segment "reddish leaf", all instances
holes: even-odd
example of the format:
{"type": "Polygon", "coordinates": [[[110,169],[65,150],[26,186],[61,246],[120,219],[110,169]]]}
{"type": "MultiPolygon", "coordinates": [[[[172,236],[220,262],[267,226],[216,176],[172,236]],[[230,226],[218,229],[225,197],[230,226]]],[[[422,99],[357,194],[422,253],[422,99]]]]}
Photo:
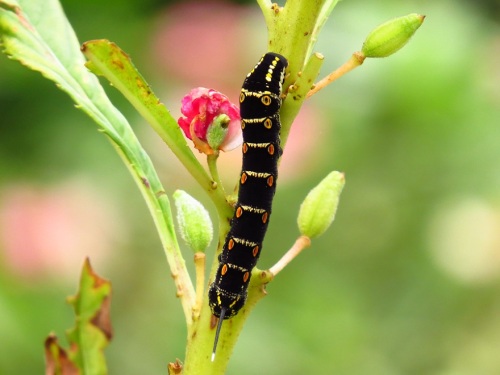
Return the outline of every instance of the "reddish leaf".
{"type": "Polygon", "coordinates": [[[57,336],[54,334],[50,334],[45,341],[45,351],[46,371],[46,375],[79,375],[80,373],[78,369],[74,363],[70,360],[65,350],[59,346],[57,336]]]}

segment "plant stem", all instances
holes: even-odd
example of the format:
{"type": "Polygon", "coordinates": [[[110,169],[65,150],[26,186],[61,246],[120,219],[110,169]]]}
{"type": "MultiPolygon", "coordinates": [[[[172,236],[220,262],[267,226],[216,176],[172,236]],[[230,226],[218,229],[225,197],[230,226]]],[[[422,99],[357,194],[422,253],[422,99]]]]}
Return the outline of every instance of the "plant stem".
{"type": "Polygon", "coordinates": [[[202,302],[203,304],[203,299],[205,292],[205,268],[206,258],[205,254],[201,252],[197,252],[194,256],[195,269],[196,279],[196,285],[195,289],[196,297],[195,302],[193,306],[193,320],[197,320],[199,318],[202,302]]]}
{"type": "Polygon", "coordinates": [[[216,151],[212,154],[208,154],[207,157],[207,164],[212,178],[213,184],[214,189],[220,190],[220,191],[225,197],[225,191],[222,183],[220,178],[217,166],[217,162],[219,155],[219,153],[220,152],[216,151]]]}
{"type": "Polygon", "coordinates": [[[305,99],[307,94],[313,86],[313,84],[318,75],[324,60],[324,57],[318,53],[314,53],[309,59],[306,65],[301,73],[295,81],[293,85],[289,86],[287,96],[284,102],[280,113],[282,126],[280,135],[282,147],[285,148],[285,147],[290,130],[294,120],[298,113],[305,99]]]}
{"type": "Polygon", "coordinates": [[[275,276],[284,269],[285,266],[287,265],[303,251],[306,248],[310,247],[311,242],[310,238],[306,236],[301,236],[297,238],[294,244],[282,257],[279,261],[268,270],[273,276],[275,276]]]}
{"type": "Polygon", "coordinates": [[[306,94],[307,99],[331,83],[345,74],[358,67],[364,62],[365,56],[360,52],[356,52],[352,54],[349,60],[337,69],[324,78],[314,85],[314,87],[306,94]]]}

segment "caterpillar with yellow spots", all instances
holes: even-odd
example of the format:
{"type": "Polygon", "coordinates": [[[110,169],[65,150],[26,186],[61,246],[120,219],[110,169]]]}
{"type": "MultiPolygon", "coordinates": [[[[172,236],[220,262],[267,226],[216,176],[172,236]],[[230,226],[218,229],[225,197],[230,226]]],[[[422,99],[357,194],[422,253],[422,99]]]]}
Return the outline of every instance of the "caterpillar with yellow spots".
{"type": "Polygon", "coordinates": [[[262,243],[268,226],[272,203],[276,188],[278,160],[282,152],[280,145],[280,118],[279,113],[282,101],[282,88],[288,63],[284,57],[275,53],[266,53],[244,80],[240,95],[240,113],[242,121],[243,144],[242,149],[243,155],[242,168],[239,184],[238,199],[228,235],[219,258],[219,265],[214,281],[209,288],[209,304],[213,314],[219,318],[215,336],[212,359],[214,359],[217,343],[223,320],[233,317],[245,304],[251,273],[256,264],[262,249],[262,243]]]}

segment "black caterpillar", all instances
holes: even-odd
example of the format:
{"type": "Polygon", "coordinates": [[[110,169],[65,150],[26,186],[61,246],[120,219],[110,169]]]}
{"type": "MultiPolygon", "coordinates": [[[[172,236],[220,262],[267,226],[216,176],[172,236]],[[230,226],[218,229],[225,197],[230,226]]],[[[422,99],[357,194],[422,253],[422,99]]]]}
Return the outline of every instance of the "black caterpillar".
{"type": "Polygon", "coordinates": [[[222,321],[236,315],[243,306],[247,296],[247,290],[252,270],[256,264],[260,254],[264,237],[268,226],[273,197],[276,189],[277,171],[277,163],[282,152],[279,135],[281,127],[279,113],[282,101],[281,97],[287,61],[283,56],[275,53],[266,53],[244,80],[240,96],[240,113],[242,120],[243,142],[242,148],[243,154],[242,170],[239,185],[238,200],[222,252],[219,257],[219,265],[214,282],[209,287],[209,304],[213,313],[219,320],[215,336],[212,361],[214,357],[222,321]]]}

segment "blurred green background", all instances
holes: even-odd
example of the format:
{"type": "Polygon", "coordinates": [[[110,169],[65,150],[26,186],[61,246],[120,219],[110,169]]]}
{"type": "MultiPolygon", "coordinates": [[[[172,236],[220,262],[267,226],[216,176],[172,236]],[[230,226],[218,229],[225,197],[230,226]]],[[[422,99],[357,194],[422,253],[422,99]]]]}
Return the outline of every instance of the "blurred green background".
{"type": "MultiPolygon", "coordinates": [[[[500,375],[500,6],[498,1],[344,0],[334,10],[315,49],[326,56],[322,76],[342,64],[360,45],[370,30],[388,19],[414,12],[428,16],[414,38],[402,51],[385,60],[371,60],[310,99],[295,124],[285,153],[271,223],[258,267],[271,267],[294,241],[297,234],[295,219],[302,197],[331,170],[344,171],[347,181],[334,225],[268,286],[268,295],[255,310],[241,336],[228,370],[228,374],[449,375],[500,375]]],[[[118,156],[90,119],[75,108],[68,97],[47,80],[0,55],[0,355],[0,374],[43,374],[43,340],[53,331],[65,342],[64,331],[73,325],[73,315],[64,297],[75,293],[83,257],[90,256],[96,271],[113,282],[112,316],[116,335],[106,351],[111,374],[166,374],[166,363],[184,357],[186,326],[160,243],[142,198],[118,156]]],[[[155,0],[101,1],[62,0],[62,4],[81,41],[106,37],[124,49],[175,116],[179,115],[180,99],[193,86],[210,86],[236,99],[244,75],[266,49],[266,30],[260,13],[254,2],[175,2],[155,0]]],[[[155,163],[169,194],[179,188],[189,192],[210,207],[210,203],[158,138],[117,92],[108,87],[110,97],[129,119],[155,163]]],[[[239,151],[223,154],[220,167],[230,190],[241,167],[239,151]]]]}

